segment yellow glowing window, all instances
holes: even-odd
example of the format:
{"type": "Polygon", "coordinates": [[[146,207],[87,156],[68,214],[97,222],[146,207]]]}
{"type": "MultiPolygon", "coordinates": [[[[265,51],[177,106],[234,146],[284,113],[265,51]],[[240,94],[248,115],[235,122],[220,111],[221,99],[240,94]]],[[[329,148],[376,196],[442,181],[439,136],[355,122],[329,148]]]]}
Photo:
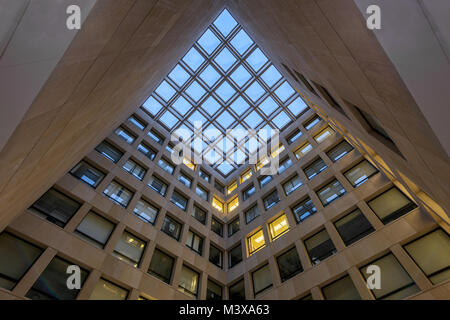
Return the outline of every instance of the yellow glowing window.
{"type": "Polygon", "coordinates": [[[212,206],[220,212],[223,212],[223,203],[215,197],[213,197],[212,204],[212,206]]]}
{"type": "Polygon", "coordinates": [[[232,212],[233,210],[239,206],[239,204],[238,197],[235,197],[232,201],[228,203],[228,212],[232,212]]]}
{"type": "Polygon", "coordinates": [[[256,166],[255,167],[256,171],[260,170],[262,168],[267,164],[269,163],[269,159],[267,158],[265,158],[257,162],[256,166]]]}
{"type": "Polygon", "coordinates": [[[297,159],[299,159],[305,155],[313,149],[312,145],[309,143],[307,142],[304,144],[299,148],[295,151],[295,156],[296,154],[297,159]]]}
{"type": "Polygon", "coordinates": [[[189,160],[185,158],[183,158],[183,162],[186,166],[192,170],[195,170],[195,165],[189,160]]]}
{"type": "Polygon", "coordinates": [[[253,171],[250,170],[246,171],[243,175],[242,173],[241,179],[241,183],[242,183],[249,179],[252,175],[252,172],[253,171]]]}
{"type": "Polygon", "coordinates": [[[254,253],[260,249],[265,246],[265,242],[262,228],[261,230],[260,230],[247,238],[248,248],[249,255],[253,254],[254,253]]]}
{"type": "Polygon", "coordinates": [[[289,227],[288,221],[286,215],[284,214],[269,224],[269,228],[272,240],[274,240],[283,234],[288,231],[289,227]]]}
{"type": "Polygon", "coordinates": [[[285,147],[282,145],[281,145],[271,153],[271,157],[273,158],[280,154],[281,152],[285,150],[285,147]]]}
{"type": "Polygon", "coordinates": [[[328,126],[328,127],[321,131],[316,135],[315,134],[314,138],[317,143],[321,143],[322,142],[326,139],[334,134],[335,132],[332,128],[328,126]]]}
{"type": "Polygon", "coordinates": [[[234,182],[230,184],[227,188],[227,194],[229,194],[233,192],[237,187],[237,181],[234,181],[234,182]]]}

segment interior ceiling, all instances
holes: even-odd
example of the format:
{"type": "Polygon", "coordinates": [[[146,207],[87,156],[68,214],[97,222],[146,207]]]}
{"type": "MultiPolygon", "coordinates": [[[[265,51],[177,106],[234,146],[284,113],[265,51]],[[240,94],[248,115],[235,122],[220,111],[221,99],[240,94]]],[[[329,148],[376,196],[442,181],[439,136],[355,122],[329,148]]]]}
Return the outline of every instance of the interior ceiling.
{"type": "MultiPolygon", "coordinates": [[[[281,62],[328,88],[350,114],[347,106],[340,97],[374,114],[394,139],[408,162],[396,155],[368,135],[352,116],[348,119],[336,112],[320,99],[309,95],[311,101],[320,105],[358,137],[386,155],[385,160],[399,168],[445,208],[450,206],[448,196],[450,176],[448,158],[416,104],[371,31],[366,29],[364,19],[352,0],[244,0],[215,1],[209,0],[177,1],[173,0],[97,0],[79,31],[0,154],[0,230],[34,201],[149,97],[172,68],[226,5],[252,39],[262,47],[267,55],[284,76],[293,80],[281,67],[281,62]]],[[[40,20],[35,27],[39,29],[40,20]]]]}

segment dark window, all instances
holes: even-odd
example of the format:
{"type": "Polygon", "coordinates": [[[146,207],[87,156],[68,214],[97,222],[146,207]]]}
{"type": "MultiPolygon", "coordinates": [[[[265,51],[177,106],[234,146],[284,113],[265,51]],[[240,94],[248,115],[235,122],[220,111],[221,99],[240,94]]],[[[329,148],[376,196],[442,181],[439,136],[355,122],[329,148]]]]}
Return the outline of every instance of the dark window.
{"type": "Polygon", "coordinates": [[[148,271],[151,274],[163,281],[169,284],[170,282],[175,259],[159,250],[160,249],[155,249],[152,258],[148,271]]]}
{"type": "Polygon", "coordinates": [[[222,300],[222,286],[219,285],[212,281],[213,280],[208,279],[207,287],[206,300],[222,300]]]}
{"type": "Polygon", "coordinates": [[[322,290],[325,300],[362,300],[352,281],[348,275],[322,288],[322,290]]]}
{"type": "Polygon", "coordinates": [[[315,213],[317,212],[317,210],[312,201],[309,197],[296,204],[293,208],[292,206],[292,211],[297,222],[298,223],[299,223],[311,216],[315,213]]]}
{"type": "Polygon", "coordinates": [[[203,247],[203,238],[202,238],[198,235],[190,230],[189,229],[186,242],[186,246],[192,250],[200,255],[202,255],[203,247]]]}
{"type": "Polygon", "coordinates": [[[97,283],[94,289],[89,298],[89,300],[126,300],[128,296],[129,291],[121,287],[106,280],[101,278],[97,283]]]}
{"type": "Polygon", "coordinates": [[[70,219],[78,210],[81,206],[81,204],[54,189],[50,189],[37,201],[31,207],[37,211],[33,211],[38,215],[55,224],[61,227],[64,227],[70,219]]]}
{"type": "MultiPolygon", "coordinates": [[[[80,290],[78,289],[69,289],[67,285],[68,275],[67,271],[69,266],[75,265],[55,256],[25,296],[33,300],[74,300],[77,296],[80,290]]],[[[87,271],[81,268],[80,269],[80,285],[82,287],[88,275],[87,271]]]]}
{"type": "Polygon", "coordinates": [[[175,204],[176,206],[185,211],[187,208],[188,199],[176,191],[175,190],[172,194],[171,198],[171,202],[175,204]]]}
{"type": "Polygon", "coordinates": [[[353,187],[355,187],[359,186],[365,182],[371,177],[377,173],[378,173],[378,171],[369,161],[365,160],[364,160],[359,163],[345,172],[344,171],[344,175],[349,181],[353,187]]]}
{"type": "Polygon", "coordinates": [[[207,212],[204,210],[199,208],[198,206],[194,205],[193,207],[192,216],[197,220],[203,224],[206,224],[207,212]]]}
{"type": "Polygon", "coordinates": [[[292,166],[293,163],[291,159],[289,158],[285,158],[287,159],[282,160],[279,165],[278,170],[278,174],[280,174],[282,173],[291,166],[292,166]]]}
{"type": "Polygon", "coordinates": [[[158,178],[154,176],[153,176],[151,180],[149,181],[148,186],[153,190],[160,194],[160,195],[164,196],[166,195],[167,187],[169,186],[158,178]]]}
{"type": "Polygon", "coordinates": [[[161,230],[165,233],[173,238],[178,241],[180,237],[182,225],[170,217],[166,215],[163,222],[161,230]]]}
{"type": "Polygon", "coordinates": [[[300,261],[297,250],[294,246],[293,248],[284,253],[277,258],[277,262],[281,280],[283,282],[304,271],[300,261]]]}
{"type": "Polygon", "coordinates": [[[220,268],[223,268],[223,252],[219,249],[214,246],[215,245],[210,244],[209,261],[215,265],[220,268]]]}
{"type": "Polygon", "coordinates": [[[303,170],[308,178],[310,180],[319,174],[326,169],[327,169],[327,166],[323,160],[319,157],[310,164],[303,169],[303,170]]]}
{"type": "Polygon", "coordinates": [[[302,136],[302,132],[298,129],[296,129],[292,134],[287,137],[287,140],[288,144],[292,144],[295,141],[302,136]]]}
{"type": "Polygon", "coordinates": [[[205,181],[209,182],[210,180],[210,175],[205,172],[202,170],[199,171],[199,176],[203,178],[205,181]]]}
{"type": "Polygon", "coordinates": [[[255,296],[260,293],[271,287],[272,287],[272,282],[269,264],[267,264],[252,273],[252,278],[254,294],[255,296]]]}
{"type": "Polygon", "coordinates": [[[270,210],[269,209],[280,201],[279,196],[277,191],[276,190],[274,191],[264,198],[264,205],[266,210],[270,210]]]}
{"type": "Polygon", "coordinates": [[[353,150],[353,147],[346,141],[344,140],[332,148],[326,153],[329,158],[330,158],[332,162],[336,162],[348,153],[353,150]]]}
{"type": "Polygon", "coordinates": [[[299,176],[297,175],[296,175],[283,184],[283,188],[287,197],[289,195],[296,190],[301,186],[302,186],[302,182],[299,176]]]}
{"type": "Polygon", "coordinates": [[[214,184],[216,189],[220,192],[224,194],[225,192],[225,187],[221,184],[216,181],[215,180],[215,184],[214,184]]]}
{"type": "Polygon", "coordinates": [[[196,194],[202,199],[206,201],[208,201],[209,195],[209,193],[205,188],[198,185],[197,184],[196,190],[196,194]]]}
{"type": "Polygon", "coordinates": [[[246,223],[248,224],[249,223],[257,217],[259,216],[259,211],[257,205],[254,205],[254,206],[247,210],[245,212],[246,223]]]}
{"type": "Polygon", "coordinates": [[[229,268],[231,268],[242,261],[242,250],[241,243],[238,244],[238,245],[233,248],[228,252],[229,264],[229,268]]]}
{"type": "Polygon", "coordinates": [[[359,209],[356,210],[348,214],[335,222],[336,228],[344,242],[348,246],[369,234],[375,230],[359,209]]]}
{"type": "Polygon", "coordinates": [[[254,193],[255,195],[256,190],[254,185],[252,183],[250,186],[246,188],[243,192],[243,201],[245,201],[250,198],[254,193]]]}
{"type": "Polygon", "coordinates": [[[132,159],[128,159],[126,163],[123,165],[123,169],[134,176],[135,177],[139,180],[142,180],[144,177],[147,171],[146,169],[133,160],[132,159]]]}
{"type": "Polygon", "coordinates": [[[335,179],[317,191],[317,194],[323,205],[326,206],[346,193],[346,191],[339,181],[335,179]]]}
{"type": "Polygon", "coordinates": [[[72,175],[86,183],[94,188],[98,186],[98,184],[102,181],[105,176],[105,174],[91,165],[84,161],[82,161],[76,165],[70,172],[72,175]]]}
{"type": "Polygon", "coordinates": [[[123,152],[122,152],[118,149],[109,143],[105,141],[104,141],[94,149],[110,160],[115,163],[117,163],[123,155],[123,152]]]}
{"type": "Polygon", "coordinates": [[[235,233],[239,231],[240,227],[240,225],[239,216],[233,220],[233,221],[228,224],[228,237],[230,237],[235,233]]]}
{"type": "Polygon", "coordinates": [[[245,290],[244,279],[242,279],[229,287],[229,300],[245,300],[245,290]]]}
{"type": "Polygon", "coordinates": [[[273,177],[270,175],[265,175],[267,176],[262,176],[259,180],[260,187],[261,189],[271,181],[273,180],[273,177]]]}
{"type": "Polygon", "coordinates": [[[214,218],[212,218],[211,225],[211,230],[213,231],[220,236],[223,237],[223,224],[218,221],[214,218]]]}
{"type": "Polygon", "coordinates": [[[326,230],[324,229],[304,241],[305,245],[310,257],[311,261],[314,265],[318,264],[329,256],[333,255],[336,251],[335,247],[326,230]]]}
{"type": "Polygon", "coordinates": [[[114,229],[115,224],[95,213],[90,211],[84,218],[78,226],[74,232],[76,234],[85,240],[100,248],[104,248],[108,240],[114,229]]]}
{"type": "Polygon", "coordinates": [[[393,187],[380,195],[369,201],[368,202],[369,207],[371,208],[384,224],[386,224],[396,219],[409,212],[417,207],[417,205],[404,195],[400,190],[395,187],[393,187]]]}

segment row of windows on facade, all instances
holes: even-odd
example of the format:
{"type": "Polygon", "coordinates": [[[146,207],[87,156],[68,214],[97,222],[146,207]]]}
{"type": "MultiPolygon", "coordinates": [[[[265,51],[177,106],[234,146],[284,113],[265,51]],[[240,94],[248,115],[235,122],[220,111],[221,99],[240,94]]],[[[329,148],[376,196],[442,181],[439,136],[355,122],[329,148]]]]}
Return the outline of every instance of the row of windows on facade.
{"type": "MultiPolygon", "coordinates": [[[[441,283],[450,278],[450,236],[442,229],[437,229],[404,245],[404,249],[434,285],[441,283]]],[[[7,232],[3,232],[0,236],[0,287],[12,290],[36,261],[42,253],[43,249],[7,232]]],[[[380,289],[371,289],[374,299],[402,299],[421,291],[417,285],[392,253],[389,253],[359,268],[364,280],[370,276],[366,269],[368,265],[378,265],[383,271],[380,289]]],[[[68,266],[74,264],[56,255],[29,290],[25,296],[31,299],[50,299],[71,300],[77,297],[79,290],[69,290],[66,284],[68,266]]],[[[159,249],[155,248],[147,273],[171,285],[176,258],[159,249]]],[[[349,275],[345,275],[337,280],[321,287],[324,298],[328,300],[361,299],[349,275]]],[[[276,256],[277,267],[281,282],[285,282],[304,271],[295,246],[276,256]]],[[[127,298],[129,291],[101,277],[90,295],[90,299],[123,300],[127,298]]],[[[177,289],[194,298],[198,298],[200,282],[200,273],[183,263],[177,289]]],[[[273,286],[273,276],[267,263],[251,272],[253,291],[255,297],[273,286]]],[[[125,232],[115,250],[116,254],[127,259],[133,259],[139,255],[139,251],[143,244],[129,233],[125,232]]],[[[208,278],[206,298],[214,300],[223,299],[223,286],[208,278]]],[[[228,287],[230,299],[245,299],[245,289],[243,279],[236,282],[228,287]]],[[[81,268],[81,286],[85,282],[89,274],[88,270],[81,268]]],[[[313,241],[317,243],[322,241],[323,236],[319,236],[313,241]]],[[[311,295],[306,295],[304,299],[310,299],[311,295]]]]}

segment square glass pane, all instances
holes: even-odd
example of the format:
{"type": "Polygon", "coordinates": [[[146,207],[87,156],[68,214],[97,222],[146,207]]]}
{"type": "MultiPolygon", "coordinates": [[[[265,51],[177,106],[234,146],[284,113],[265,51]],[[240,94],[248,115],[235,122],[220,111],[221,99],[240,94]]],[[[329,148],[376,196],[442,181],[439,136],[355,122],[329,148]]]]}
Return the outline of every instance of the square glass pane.
{"type": "Polygon", "coordinates": [[[212,65],[208,65],[200,75],[200,77],[208,86],[208,87],[212,88],[217,82],[221,77],[221,76],[212,65]]]}
{"type": "Polygon", "coordinates": [[[251,77],[251,75],[243,65],[240,65],[230,76],[233,81],[241,88],[248,82],[251,77]]]}
{"type": "Polygon", "coordinates": [[[217,168],[223,175],[227,176],[234,168],[233,166],[226,162],[222,162],[217,168]]]}
{"type": "Polygon", "coordinates": [[[244,30],[240,30],[232,40],[230,41],[232,45],[237,51],[242,56],[253,43],[252,39],[250,38],[244,30]]]}
{"type": "Polygon", "coordinates": [[[236,91],[228,82],[229,81],[224,81],[215,91],[218,96],[225,102],[228,102],[230,98],[234,95],[236,91]]]}
{"type": "Polygon", "coordinates": [[[163,107],[161,103],[160,103],[152,96],[151,96],[144,102],[143,107],[145,109],[153,115],[153,116],[157,114],[162,108],[163,107]]]}
{"type": "Polygon", "coordinates": [[[287,124],[291,122],[291,120],[287,114],[283,111],[279,113],[272,121],[280,130],[284,128],[287,124]]]}
{"type": "Polygon", "coordinates": [[[270,96],[266,99],[259,105],[259,109],[261,109],[264,113],[266,116],[270,116],[273,112],[275,110],[278,108],[278,104],[274,101],[272,97],[270,97],[270,96]]]}
{"type": "Polygon", "coordinates": [[[304,101],[299,97],[289,104],[288,109],[296,116],[297,116],[304,112],[308,107],[304,101]]]}
{"type": "Polygon", "coordinates": [[[256,111],[252,111],[245,119],[244,121],[248,124],[250,128],[255,129],[262,121],[263,120],[262,117],[257,114],[256,111]]]}
{"type": "Polygon", "coordinates": [[[202,105],[202,108],[211,116],[215,114],[221,107],[221,106],[217,101],[217,100],[212,97],[208,97],[202,105]]]}
{"type": "Polygon", "coordinates": [[[195,81],[191,83],[191,85],[186,89],[186,93],[196,102],[200,102],[198,101],[203,97],[206,92],[206,90],[196,81],[195,81]]]}
{"type": "Polygon", "coordinates": [[[263,80],[270,88],[282,78],[281,74],[280,74],[276,68],[272,65],[261,75],[261,77],[263,80]]]}
{"type": "Polygon", "coordinates": [[[246,61],[255,72],[258,72],[262,67],[268,60],[267,58],[262,52],[259,48],[257,48],[247,57],[246,61]]]}
{"type": "Polygon", "coordinates": [[[221,42],[213,32],[209,29],[201,36],[201,37],[198,41],[198,43],[207,53],[209,55],[218,47],[221,42]]]}
{"type": "Polygon", "coordinates": [[[192,107],[192,106],[184,97],[180,96],[173,104],[173,106],[177,112],[178,111],[183,117],[192,107]]]}
{"type": "Polygon", "coordinates": [[[215,58],[214,60],[219,66],[223,71],[227,72],[236,61],[237,60],[233,54],[226,48],[224,48],[215,58]]]}
{"type": "Polygon", "coordinates": [[[177,124],[178,120],[171,112],[167,111],[158,119],[170,130],[177,124]]]}
{"type": "Polygon", "coordinates": [[[286,102],[295,92],[295,90],[289,85],[287,81],[284,82],[284,83],[275,90],[275,93],[282,102],[286,102]]]}
{"type": "Polygon", "coordinates": [[[182,60],[194,71],[196,71],[205,60],[203,56],[194,48],[191,48],[188,52],[183,58],[182,60]]]}
{"type": "Polygon", "coordinates": [[[254,102],[255,102],[264,95],[265,91],[266,92],[262,86],[256,81],[252,83],[245,92],[248,97],[254,102]]]}
{"type": "Polygon", "coordinates": [[[224,37],[227,37],[237,24],[236,20],[232,17],[230,13],[225,9],[214,22],[214,24],[224,37]]]}
{"type": "Polygon", "coordinates": [[[158,88],[154,91],[167,102],[174,96],[176,92],[174,88],[165,80],[158,86],[158,88]]]}
{"type": "Polygon", "coordinates": [[[224,111],[216,120],[223,128],[228,129],[229,127],[235,120],[233,116],[231,116],[231,114],[226,111],[224,111]]]}
{"type": "Polygon", "coordinates": [[[195,111],[189,118],[189,123],[190,121],[192,125],[195,125],[195,122],[200,122],[201,124],[205,124],[207,120],[199,111],[195,111]]]}
{"type": "Polygon", "coordinates": [[[238,116],[241,116],[250,106],[240,95],[230,106],[233,111],[235,111],[238,116]]]}
{"type": "Polygon", "coordinates": [[[180,87],[182,87],[190,77],[190,76],[183,67],[181,67],[178,63],[177,65],[171,72],[168,76],[171,79],[180,87]]]}

